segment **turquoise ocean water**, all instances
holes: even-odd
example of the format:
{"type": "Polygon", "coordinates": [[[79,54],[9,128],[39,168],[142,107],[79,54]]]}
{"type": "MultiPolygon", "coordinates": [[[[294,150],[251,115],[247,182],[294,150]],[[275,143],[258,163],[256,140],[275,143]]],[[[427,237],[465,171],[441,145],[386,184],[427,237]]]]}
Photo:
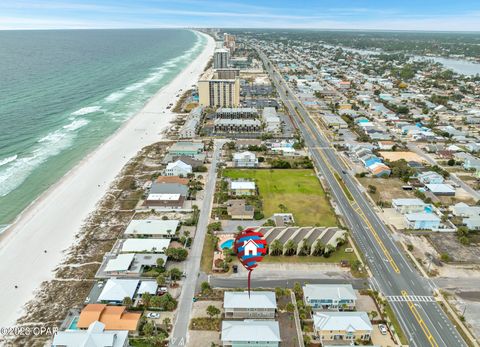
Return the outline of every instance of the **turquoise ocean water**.
{"type": "Polygon", "coordinates": [[[131,30],[63,30],[41,31],[0,31],[0,231],[45,190],[59,179],[88,153],[94,149],[133,115],[163,86],[167,84],[201,52],[207,40],[193,31],[177,29],[131,30]]]}

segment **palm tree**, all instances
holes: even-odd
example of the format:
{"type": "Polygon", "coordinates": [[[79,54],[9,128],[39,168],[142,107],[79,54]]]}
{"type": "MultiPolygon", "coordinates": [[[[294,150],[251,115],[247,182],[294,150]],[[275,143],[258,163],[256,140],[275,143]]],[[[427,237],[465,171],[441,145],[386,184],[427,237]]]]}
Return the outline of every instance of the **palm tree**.
{"type": "Polygon", "coordinates": [[[290,256],[295,255],[297,251],[297,247],[296,243],[292,240],[288,240],[286,244],[285,245],[285,255],[290,256]]]}
{"type": "Polygon", "coordinates": [[[279,240],[274,240],[270,246],[270,254],[273,256],[277,256],[282,254],[283,252],[283,247],[279,240]]]}
{"type": "Polygon", "coordinates": [[[310,255],[311,247],[307,242],[306,240],[303,240],[302,244],[299,251],[298,255],[303,256],[310,255]]]}
{"type": "Polygon", "coordinates": [[[142,294],[142,300],[144,307],[144,309],[148,309],[150,303],[151,297],[152,297],[150,293],[146,292],[142,294]]]}
{"type": "Polygon", "coordinates": [[[315,256],[319,256],[323,255],[323,254],[325,250],[325,246],[319,241],[317,241],[314,247],[312,254],[315,256]]]}
{"type": "Polygon", "coordinates": [[[124,305],[128,307],[130,307],[132,304],[132,299],[130,297],[126,296],[123,300],[122,302],[123,304],[124,305]]]}

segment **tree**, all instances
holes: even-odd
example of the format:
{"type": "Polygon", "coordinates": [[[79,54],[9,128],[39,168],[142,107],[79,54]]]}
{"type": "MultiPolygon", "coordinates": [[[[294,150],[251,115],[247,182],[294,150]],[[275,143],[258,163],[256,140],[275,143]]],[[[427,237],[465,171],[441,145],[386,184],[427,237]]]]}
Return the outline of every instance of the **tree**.
{"type": "Polygon", "coordinates": [[[164,345],[164,341],[166,340],[167,336],[164,332],[159,332],[159,333],[153,336],[149,337],[149,339],[148,339],[150,344],[155,347],[160,347],[164,345]]]}
{"type": "Polygon", "coordinates": [[[168,317],[167,317],[163,319],[163,324],[168,331],[171,323],[171,319],[168,317]]]}
{"type": "Polygon", "coordinates": [[[164,259],[162,258],[158,258],[156,262],[157,268],[158,271],[160,272],[164,272],[165,270],[164,266],[165,264],[164,259]]]}
{"type": "Polygon", "coordinates": [[[278,256],[282,254],[283,252],[283,247],[279,240],[274,240],[270,246],[270,254],[273,256],[278,256]]]}
{"type": "MultiPolygon", "coordinates": [[[[299,282],[295,282],[294,284],[293,291],[297,299],[301,299],[303,296],[303,292],[301,284],[299,282]]],[[[303,302],[302,303],[303,305],[303,302]]]]}
{"type": "Polygon", "coordinates": [[[287,303],[285,307],[286,311],[290,313],[294,312],[294,305],[290,302],[288,303],[287,303]]]}
{"type": "Polygon", "coordinates": [[[204,293],[211,291],[211,287],[209,283],[205,281],[201,283],[201,292],[204,293]]]}
{"type": "Polygon", "coordinates": [[[297,250],[297,246],[295,242],[292,240],[288,240],[285,245],[285,255],[289,256],[294,255],[295,255],[297,250]]]}
{"type": "Polygon", "coordinates": [[[175,248],[169,248],[165,250],[165,255],[174,261],[184,261],[188,256],[188,252],[185,248],[177,247],[175,248]]]}
{"type": "Polygon", "coordinates": [[[455,161],[452,157],[452,159],[449,159],[447,163],[448,166],[454,166],[455,165],[455,161]]]}
{"type": "Polygon", "coordinates": [[[175,267],[171,269],[170,268],[169,275],[171,279],[171,280],[175,281],[180,279],[182,275],[182,271],[179,269],[175,267]]]}
{"type": "Polygon", "coordinates": [[[166,280],[164,275],[162,274],[161,274],[157,276],[156,280],[158,285],[160,286],[164,286],[166,284],[166,280]]]}
{"type": "Polygon", "coordinates": [[[209,305],[206,310],[206,312],[211,318],[220,314],[220,310],[216,307],[212,305],[209,305]]]}
{"type": "Polygon", "coordinates": [[[325,249],[325,245],[323,244],[319,241],[318,240],[315,244],[313,251],[313,255],[316,256],[320,256],[324,254],[325,249]]]}
{"type": "Polygon", "coordinates": [[[142,294],[142,301],[145,309],[149,307],[152,296],[150,293],[146,292],[142,294]]]}
{"type": "Polygon", "coordinates": [[[133,303],[131,298],[127,296],[125,297],[124,298],[122,302],[123,304],[124,305],[128,307],[130,307],[132,304],[133,303]]]}
{"type": "Polygon", "coordinates": [[[148,322],[144,324],[142,330],[143,334],[147,336],[151,336],[152,335],[154,330],[154,326],[152,322],[148,322]]]}
{"type": "Polygon", "coordinates": [[[324,252],[323,256],[326,258],[328,258],[331,254],[336,249],[332,244],[331,246],[330,244],[326,246],[324,252]]]}
{"type": "Polygon", "coordinates": [[[160,307],[160,298],[162,297],[158,296],[153,296],[150,301],[151,308],[152,307],[158,307],[156,308],[160,307]]]}
{"type": "Polygon", "coordinates": [[[368,189],[369,193],[374,194],[376,193],[377,189],[377,187],[373,185],[368,185],[368,189]]]}
{"type": "Polygon", "coordinates": [[[372,320],[376,319],[374,318],[377,317],[378,314],[377,311],[373,310],[371,311],[370,312],[370,316],[372,320]]]}
{"type": "Polygon", "coordinates": [[[306,240],[303,240],[303,241],[300,248],[298,255],[303,256],[309,255],[310,253],[311,248],[309,244],[308,244],[306,240]]]}

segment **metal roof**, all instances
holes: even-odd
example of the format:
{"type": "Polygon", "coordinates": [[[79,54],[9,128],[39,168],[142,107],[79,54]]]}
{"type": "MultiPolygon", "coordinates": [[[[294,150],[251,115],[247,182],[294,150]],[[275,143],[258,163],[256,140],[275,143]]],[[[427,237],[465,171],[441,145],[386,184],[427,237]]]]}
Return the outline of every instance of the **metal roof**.
{"type": "Polygon", "coordinates": [[[241,292],[230,292],[226,291],[224,294],[224,308],[249,308],[276,309],[277,306],[276,303],[275,293],[270,291],[254,291],[249,294],[247,291],[241,292]]]}
{"type": "Polygon", "coordinates": [[[281,341],[279,329],[279,323],[276,321],[268,320],[245,320],[243,321],[222,321],[222,327],[221,340],[229,342],[279,342],[281,341]]]}

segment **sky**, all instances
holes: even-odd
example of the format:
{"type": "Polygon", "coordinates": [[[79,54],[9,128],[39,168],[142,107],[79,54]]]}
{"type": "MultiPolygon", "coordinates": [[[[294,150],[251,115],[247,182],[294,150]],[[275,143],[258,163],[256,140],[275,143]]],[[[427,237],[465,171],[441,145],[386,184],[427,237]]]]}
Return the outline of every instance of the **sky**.
{"type": "Polygon", "coordinates": [[[173,1],[151,0],[0,0],[0,30],[25,29],[46,29],[135,28],[190,27],[261,28],[305,28],[338,29],[399,30],[456,31],[480,31],[480,0],[398,0],[394,1],[382,0],[278,0],[274,1],[250,0],[177,0],[173,1]]]}

